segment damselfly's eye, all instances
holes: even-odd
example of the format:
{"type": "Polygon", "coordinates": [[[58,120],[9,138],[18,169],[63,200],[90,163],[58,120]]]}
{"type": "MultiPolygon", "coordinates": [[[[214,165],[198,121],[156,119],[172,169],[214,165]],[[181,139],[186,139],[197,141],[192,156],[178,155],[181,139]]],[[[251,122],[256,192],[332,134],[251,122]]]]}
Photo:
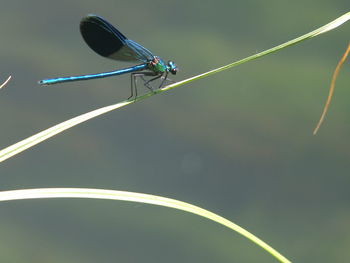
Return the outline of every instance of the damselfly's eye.
{"type": "Polygon", "coordinates": [[[175,75],[177,73],[178,69],[176,65],[173,61],[169,61],[168,63],[169,71],[173,74],[175,75]]]}
{"type": "Polygon", "coordinates": [[[172,70],[171,68],[171,72],[174,76],[176,74],[178,70],[176,69],[178,68],[173,68],[172,70]]]}

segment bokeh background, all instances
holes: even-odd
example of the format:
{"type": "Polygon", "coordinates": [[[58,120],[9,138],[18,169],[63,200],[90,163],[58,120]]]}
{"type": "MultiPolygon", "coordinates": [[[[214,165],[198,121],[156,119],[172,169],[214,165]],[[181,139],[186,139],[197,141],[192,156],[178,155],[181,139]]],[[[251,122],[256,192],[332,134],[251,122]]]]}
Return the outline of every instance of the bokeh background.
{"type": "MultiPolygon", "coordinates": [[[[327,94],[332,73],[349,40],[350,25],[345,23],[341,28],[266,57],[178,88],[105,115],[71,129],[2,163],[0,167],[0,190],[48,187],[91,187],[141,192],[165,196],[196,204],[232,220],[263,239],[294,262],[347,262],[350,255],[349,132],[350,67],[347,61],[339,75],[334,99],[325,122],[317,136],[311,134],[320,114],[327,94]]],[[[1,149],[53,125],[85,112],[121,101],[130,95],[129,75],[39,88],[37,81],[43,78],[110,71],[130,65],[106,59],[95,54],[83,41],[79,32],[79,21],[85,14],[94,13],[103,16],[131,39],[135,40],[166,60],[173,59],[181,70],[174,80],[180,80],[226,64],[284,42],[321,26],[350,10],[348,0],[287,1],[275,0],[260,1],[224,0],[211,1],[79,0],[2,0],[0,12],[0,74],[1,82],[10,74],[14,78],[0,93],[1,149]]],[[[63,262],[69,263],[84,262],[168,262],[277,262],[272,257],[241,236],[205,219],[171,209],[131,203],[94,200],[66,200],[13,201],[0,204],[0,262],[20,263],[63,262]]]]}

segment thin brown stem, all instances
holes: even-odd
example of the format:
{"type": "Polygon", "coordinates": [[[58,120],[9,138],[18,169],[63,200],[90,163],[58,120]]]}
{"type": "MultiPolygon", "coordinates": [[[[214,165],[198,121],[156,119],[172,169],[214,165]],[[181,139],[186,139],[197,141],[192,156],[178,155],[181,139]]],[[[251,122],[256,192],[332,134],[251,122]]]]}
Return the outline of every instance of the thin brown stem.
{"type": "Polygon", "coordinates": [[[350,44],[349,42],[347,49],[338,63],[332,77],[329,93],[327,99],[321,116],[317,124],[315,129],[314,129],[313,133],[315,136],[323,122],[332,98],[334,92],[335,82],[336,80],[341,67],[346,59],[347,56],[350,51],[350,44]]]}

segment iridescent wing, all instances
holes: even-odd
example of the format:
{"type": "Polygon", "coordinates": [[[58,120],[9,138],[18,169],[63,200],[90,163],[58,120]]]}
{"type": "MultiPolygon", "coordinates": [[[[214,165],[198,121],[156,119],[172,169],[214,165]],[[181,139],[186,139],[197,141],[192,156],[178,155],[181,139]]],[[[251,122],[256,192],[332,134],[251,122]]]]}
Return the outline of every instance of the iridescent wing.
{"type": "Polygon", "coordinates": [[[88,15],[81,20],[80,27],[80,31],[83,38],[90,48],[100,55],[111,59],[123,61],[135,61],[148,62],[154,59],[154,55],[150,51],[143,47],[139,44],[133,41],[128,39],[118,30],[103,18],[96,15],[88,15]]]}

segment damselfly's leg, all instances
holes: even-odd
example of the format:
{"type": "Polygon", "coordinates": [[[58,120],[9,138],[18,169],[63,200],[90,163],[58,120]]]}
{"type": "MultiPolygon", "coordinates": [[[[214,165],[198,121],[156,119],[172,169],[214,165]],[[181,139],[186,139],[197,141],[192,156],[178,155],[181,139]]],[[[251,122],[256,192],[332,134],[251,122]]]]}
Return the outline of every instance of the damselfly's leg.
{"type": "MultiPolygon", "coordinates": [[[[149,80],[148,82],[144,77],[145,76],[154,76],[154,73],[152,72],[138,72],[136,73],[132,73],[131,76],[131,94],[128,99],[128,100],[134,97],[134,93],[135,91],[135,98],[134,98],[136,101],[137,95],[137,77],[141,78],[144,82],[146,87],[152,91],[153,92],[152,86],[148,85],[149,80]]],[[[153,80],[159,77],[157,76],[156,78],[150,79],[153,80]]]]}
{"type": "Polygon", "coordinates": [[[137,96],[136,81],[134,74],[136,73],[132,73],[131,76],[131,87],[130,85],[131,89],[131,95],[126,99],[129,100],[134,96],[134,89],[136,89],[136,94],[135,99],[137,96]]]}
{"type": "Polygon", "coordinates": [[[166,81],[167,81],[168,71],[167,72],[166,70],[165,75],[159,87],[159,89],[163,86],[166,81]]]}
{"type": "MultiPolygon", "coordinates": [[[[158,88],[159,89],[163,87],[166,81],[168,81],[174,83],[174,81],[171,81],[173,80],[167,78],[168,74],[168,72],[166,72],[162,74],[145,82],[144,85],[150,89],[152,90],[152,87],[148,84],[151,82],[159,78],[163,79],[162,80],[161,83],[158,88]]],[[[142,78],[143,80],[145,79],[143,78],[142,78]]]]}
{"type": "Polygon", "coordinates": [[[167,73],[165,77],[163,76],[161,77],[164,82],[163,84],[162,82],[162,86],[167,80],[169,83],[175,83],[175,81],[167,77],[168,75],[167,73]]]}
{"type": "MultiPolygon", "coordinates": [[[[147,81],[145,81],[144,85],[153,92],[154,92],[152,86],[151,87],[149,83],[153,81],[162,77],[163,75],[164,74],[159,74],[161,75],[158,75],[155,77],[147,81]]],[[[159,87],[160,88],[163,84],[164,81],[164,79],[159,87]]],[[[145,80],[144,78],[141,79],[145,80]]]]}

